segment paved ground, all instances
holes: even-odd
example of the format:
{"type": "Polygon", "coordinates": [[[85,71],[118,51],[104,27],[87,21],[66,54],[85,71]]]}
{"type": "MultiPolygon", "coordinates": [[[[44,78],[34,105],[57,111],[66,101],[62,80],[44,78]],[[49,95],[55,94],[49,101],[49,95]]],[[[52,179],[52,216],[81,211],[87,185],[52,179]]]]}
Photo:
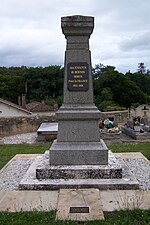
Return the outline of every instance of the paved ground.
{"type": "Polygon", "coordinates": [[[24,143],[30,144],[34,144],[36,142],[37,134],[36,132],[32,133],[20,134],[17,135],[9,136],[2,138],[0,138],[0,144],[26,144],[24,143]]]}

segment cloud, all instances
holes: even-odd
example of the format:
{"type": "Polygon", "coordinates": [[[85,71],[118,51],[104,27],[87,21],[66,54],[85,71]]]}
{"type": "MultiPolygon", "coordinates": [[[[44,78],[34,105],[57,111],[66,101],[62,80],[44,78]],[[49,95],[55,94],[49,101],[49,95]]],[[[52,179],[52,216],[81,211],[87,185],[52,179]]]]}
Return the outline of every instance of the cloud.
{"type": "Polygon", "coordinates": [[[144,61],[150,69],[150,64],[149,60],[150,56],[149,50],[150,44],[150,32],[149,27],[150,15],[149,11],[150,5],[150,0],[128,0],[124,1],[116,0],[110,0],[106,1],[102,0],[75,0],[50,0],[28,0],[24,1],[16,0],[7,0],[1,1],[0,14],[0,66],[19,66],[23,65],[30,66],[42,66],[54,64],[62,65],[64,60],[64,54],[66,42],[61,30],[61,17],[71,15],[85,15],[94,16],[95,20],[95,27],[90,39],[90,46],[92,57],[93,66],[97,63],[103,63],[115,66],[123,71],[135,68],[139,62],[144,61]]]}
{"type": "Polygon", "coordinates": [[[150,49],[150,30],[148,31],[147,31],[143,33],[139,33],[135,34],[130,37],[126,39],[121,43],[120,48],[125,51],[142,51],[144,50],[149,51],[150,49]]]}

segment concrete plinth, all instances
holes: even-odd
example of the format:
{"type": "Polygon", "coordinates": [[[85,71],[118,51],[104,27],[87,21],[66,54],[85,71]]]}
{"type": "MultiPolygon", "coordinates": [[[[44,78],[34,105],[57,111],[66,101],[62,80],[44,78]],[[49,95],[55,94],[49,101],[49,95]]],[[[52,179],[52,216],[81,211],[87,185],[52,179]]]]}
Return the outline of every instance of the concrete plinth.
{"type": "Polygon", "coordinates": [[[37,157],[28,170],[24,177],[21,181],[19,185],[19,189],[24,190],[54,190],[75,188],[79,189],[80,188],[97,188],[101,190],[108,190],[106,189],[115,190],[115,189],[122,190],[139,189],[139,184],[122,159],[113,157],[112,153],[109,152],[110,157],[109,158],[109,162],[110,162],[108,166],[103,165],[99,166],[86,165],[80,166],[64,167],[66,166],[49,166],[48,161],[48,154],[37,157]]]}
{"type": "Polygon", "coordinates": [[[50,151],[49,150],[50,157],[49,162],[50,160],[50,165],[107,165],[108,163],[108,149],[102,139],[100,142],[58,142],[56,139],[52,145],[50,151]]]}
{"type": "Polygon", "coordinates": [[[111,151],[109,151],[109,160],[108,165],[92,165],[88,164],[82,165],[64,165],[60,166],[60,164],[56,166],[49,165],[49,163],[48,158],[44,157],[43,158],[40,162],[36,169],[36,177],[39,179],[88,179],[118,179],[122,178],[122,164],[119,160],[115,158],[111,151]]]}

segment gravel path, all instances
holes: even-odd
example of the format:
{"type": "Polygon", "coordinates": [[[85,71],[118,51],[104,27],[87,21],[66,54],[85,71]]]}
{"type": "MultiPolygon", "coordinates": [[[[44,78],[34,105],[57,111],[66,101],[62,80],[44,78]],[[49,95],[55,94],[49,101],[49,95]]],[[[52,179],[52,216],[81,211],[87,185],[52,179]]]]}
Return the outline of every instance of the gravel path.
{"type": "Polygon", "coordinates": [[[19,135],[8,136],[0,139],[0,144],[23,144],[27,143],[28,144],[32,144],[36,142],[37,134],[35,131],[34,133],[18,134],[19,135]]]}
{"type": "MultiPolygon", "coordinates": [[[[9,136],[2,138],[0,138],[0,144],[29,144],[33,144],[37,142],[37,133],[35,132],[33,133],[19,134],[17,135],[9,136]]],[[[116,136],[111,136],[113,137],[109,139],[107,136],[108,135],[102,135],[101,138],[104,139],[105,143],[108,144],[115,144],[119,143],[120,144],[131,143],[146,142],[150,142],[150,139],[142,140],[135,140],[130,137],[126,136],[125,134],[121,133],[119,137],[119,138],[116,136]]]]}
{"type": "Polygon", "coordinates": [[[140,188],[143,190],[150,190],[150,163],[146,162],[145,160],[141,158],[142,159],[128,159],[124,160],[127,165],[132,173],[133,173],[136,178],[139,182],[140,188]]]}
{"type": "Polygon", "coordinates": [[[4,190],[7,191],[18,190],[18,186],[21,180],[24,176],[24,175],[33,161],[34,160],[13,160],[0,174],[0,191],[4,190]]]}
{"type": "MultiPolygon", "coordinates": [[[[33,161],[34,160],[29,159],[23,160],[16,159],[18,160],[13,160],[5,169],[0,172],[0,191],[5,190],[10,190],[10,191],[14,190],[18,190],[18,186],[21,180],[24,176],[29,167],[33,161]]],[[[142,159],[126,159],[128,160],[124,160],[128,167],[135,177],[139,182],[140,188],[142,190],[150,190],[150,165],[146,160],[142,159]]]]}

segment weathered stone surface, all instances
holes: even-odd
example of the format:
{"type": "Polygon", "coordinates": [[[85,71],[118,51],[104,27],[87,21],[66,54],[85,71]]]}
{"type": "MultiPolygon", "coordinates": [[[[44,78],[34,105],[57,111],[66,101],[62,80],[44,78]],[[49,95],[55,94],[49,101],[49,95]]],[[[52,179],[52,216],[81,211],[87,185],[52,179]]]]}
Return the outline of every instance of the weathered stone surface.
{"type": "Polygon", "coordinates": [[[81,105],[90,104],[94,105],[93,102],[93,86],[91,70],[91,54],[89,50],[89,39],[94,27],[94,18],[92,17],[82,16],[76,15],[78,16],[62,17],[61,20],[61,25],[63,33],[67,39],[67,43],[65,55],[65,67],[64,88],[64,105],[67,104],[66,106],[69,104],[73,105],[74,104],[81,105]],[[89,73],[88,75],[89,87],[87,91],[80,91],[72,92],[68,90],[67,80],[68,78],[67,65],[70,63],[79,63],[81,66],[81,63],[85,64],[86,63],[88,65],[89,69],[88,68],[89,73]]]}
{"type": "Polygon", "coordinates": [[[37,158],[32,164],[28,170],[24,177],[21,181],[18,187],[22,190],[56,190],[63,189],[78,188],[76,189],[83,188],[97,188],[101,190],[105,190],[109,189],[112,190],[116,189],[119,190],[125,189],[123,190],[135,189],[139,189],[139,183],[126,165],[122,160],[122,162],[121,166],[123,170],[122,173],[122,178],[118,179],[67,179],[59,179],[59,177],[56,179],[37,179],[36,176],[36,168],[38,168],[38,166],[43,164],[43,157],[41,156],[42,157],[37,157],[37,158]]]}
{"type": "Polygon", "coordinates": [[[63,103],[56,115],[58,120],[58,133],[57,140],[52,145],[50,149],[50,165],[108,165],[108,150],[105,144],[100,139],[98,124],[98,121],[100,117],[100,113],[93,101],[93,84],[91,60],[91,54],[89,48],[89,39],[94,27],[94,18],[86,16],[76,15],[75,16],[63,17],[61,19],[61,23],[62,31],[67,41],[65,56],[65,65],[64,88],[64,96],[63,103]]]}
{"type": "Polygon", "coordinates": [[[137,209],[137,208],[146,210],[150,209],[150,191],[129,190],[128,190],[109,190],[105,191],[101,191],[101,199],[103,207],[103,211],[108,211],[125,210],[132,210],[137,209]]]}
{"type": "Polygon", "coordinates": [[[56,139],[52,145],[50,151],[50,155],[49,162],[50,160],[50,165],[107,165],[108,163],[108,149],[107,147],[101,139],[101,142],[58,142],[56,139]]]}
{"type": "Polygon", "coordinates": [[[57,209],[58,191],[50,191],[52,192],[44,191],[7,191],[3,192],[0,192],[0,211],[16,212],[23,211],[46,211],[55,210],[57,209]],[[2,199],[1,197],[1,193],[3,193],[4,197],[2,199]]]}
{"type": "Polygon", "coordinates": [[[62,190],[64,189],[60,190],[58,200],[58,205],[56,217],[57,220],[70,220],[81,221],[100,220],[104,220],[104,216],[102,208],[101,198],[100,195],[99,190],[95,189],[86,189],[80,190],[82,189],[74,190],[76,189],[66,190],[62,190]],[[81,209],[76,213],[71,213],[70,208],[76,208],[81,209]],[[83,212],[82,208],[86,209],[90,209],[83,212]]]}
{"type": "Polygon", "coordinates": [[[113,152],[109,151],[109,158],[108,165],[87,165],[89,164],[81,165],[64,165],[60,166],[60,164],[56,166],[52,165],[49,165],[49,161],[48,158],[44,157],[41,159],[36,169],[36,177],[39,179],[49,179],[47,178],[54,179],[103,179],[117,179],[122,178],[122,160],[120,159],[116,159],[112,153],[113,152]]]}
{"type": "Polygon", "coordinates": [[[102,166],[85,166],[85,169],[84,166],[75,166],[71,168],[70,168],[71,166],[48,166],[47,168],[43,169],[36,169],[36,177],[39,179],[49,179],[47,178],[53,179],[57,179],[59,176],[59,179],[107,179],[122,178],[122,170],[121,168],[115,169],[104,169],[100,167],[102,166]]]}
{"type": "MultiPolygon", "coordinates": [[[[77,121],[73,120],[71,121],[67,120],[69,121],[59,121],[59,129],[57,141],[64,142],[68,142],[68,146],[69,145],[71,141],[73,146],[74,142],[87,142],[87,146],[89,142],[89,146],[90,144],[90,142],[96,142],[98,143],[100,139],[100,137],[98,129],[98,125],[97,121],[87,120],[77,121]]],[[[96,145],[101,145],[100,143],[96,145]]]]}
{"type": "Polygon", "coordinates": [[[25,133],[36,132],[41,123],[46,120],[49,121],[54,121],[55,117],[55,112],[51,112],[50,111],[49,116],[39,115],[38,117],[36,116],[20,117],[0,118],[0,137],[8,136],[12,135],[21,134],[25,133]]]}
{"type": "MultiPolygon", "coordinates": [[[[0,211],[16,212],[23,211],[43,211],[56,210],[58,207],[58,201],[59,191],[0,191],[0,211]]],[[[102,210],[106,211],[127,210],[125,209],[131,210],[137,208],[146,210],[150,209],[150,191],[130,190],[104,190],[99,193],[101,204],[98,197],[98,204],[102,205],[102,210]]],[[[97,196],[99,191],[96,189],[89,189],[87,194],[90,194],[91,204],[93,200],[96,204],[97,199],[95,199],[95,191],[97,196]]],[[[62,200],[66,199],[65,193],[61,191],[60,192],[62,198],[62,192],[65,198],[61,199],[64,208],[70,208],[68,202],[62,200]]],[[[81,190],[79,191],[79,198],[81,195],[81,190]]],[[[70,190],[65,190],[68,191],[68,196],[70,190]]],[[[80,204],[81,208],[83,205],[80,204]]],[[[60,206],[60,201],[59,204],[60,206]]],[[[68,213],[69,215],[69,210],[68,213]]],[[[78,198],[78,194],[77,197],[78,198]]]]}
{"type": "Polygon", "coordinates": [[[122,129],[122,132],[128,136],[133,138],[134,139],[139,140],[146,139],[150,139],[150,133],[149,132],[145,132],[143,133],[137,132],[134,130],[130,128],[124,127],[120,128],[122,129]]]}

